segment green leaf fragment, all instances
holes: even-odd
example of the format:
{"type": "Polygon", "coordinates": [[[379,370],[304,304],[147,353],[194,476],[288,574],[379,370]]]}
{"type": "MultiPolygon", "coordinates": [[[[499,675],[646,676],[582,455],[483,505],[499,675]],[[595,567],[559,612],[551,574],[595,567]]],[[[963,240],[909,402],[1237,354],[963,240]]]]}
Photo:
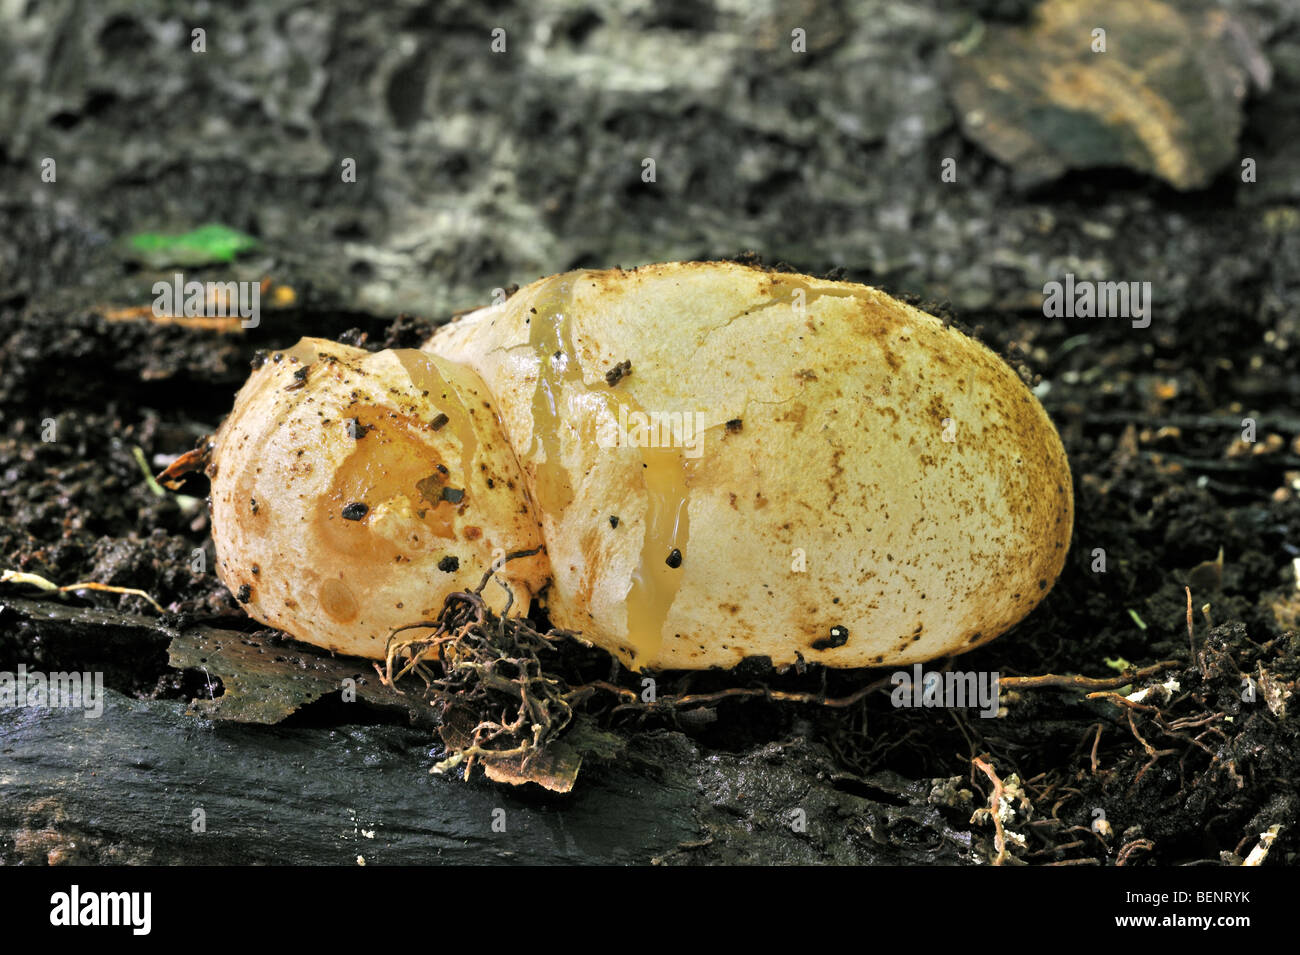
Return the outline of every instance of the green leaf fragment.
{"type": "Polygon", "coordinates": [[[255,238],[232,228],[218,224],[208,224],[184,233],[172,234],[153,232],[137,233],[128,239],[128,249],[138,258],[155,267],[182,265],[196,266],[215,263],[229,263],[241,254],[256,249],[259,244],[255,238]]]}

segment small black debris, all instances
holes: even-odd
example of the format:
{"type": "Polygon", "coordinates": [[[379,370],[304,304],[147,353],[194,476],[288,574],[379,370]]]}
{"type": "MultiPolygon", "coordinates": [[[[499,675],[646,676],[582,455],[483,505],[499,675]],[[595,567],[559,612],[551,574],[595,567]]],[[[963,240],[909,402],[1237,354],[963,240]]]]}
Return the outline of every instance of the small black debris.
{"type": "Polygon", "coordinates": [[[352,521],[358,521],[364,518],[368,512],[368,505],[362,502],[353,502],[346,505],[342,510],[342,515],[344,519],[352,521]]]}
{"type": "Polygon", "coordinates": [[[306,380],[310,371],[310,365],[304,365],[293,373],[294,382],[287,386],[284,390],[296,390],[305,386],[306,380]]]}
{"type": "Polygon", "coordinates": [[[459,562],[457,557],[449,555],[441,558],[438,564],[439,570],[449,573],[456,572],[459,568],[459,562]]]}
{"type": "Polygon", "coordinates": [[[610,368],[605,374],[605,380],[610,387],[614,386],[625,377],[630,376],[632,367],[630,360],[624,360],[610,368]]]}
{"type": "Polygon", "coordinates": [[[829,636],[818,640],[811,644],[812,649],[821,651],[836,648],[844,645],[848,642],[849,632],[846,627],[840,626],[835,626],[831,628],[829,636]]]}
{"type": "Polygon", "coordinates": [[[682,555],[679,549],[674,548],[667,557],[666,562],[667,566],[674,569],[679,568],[682,563],[682,555]]]}

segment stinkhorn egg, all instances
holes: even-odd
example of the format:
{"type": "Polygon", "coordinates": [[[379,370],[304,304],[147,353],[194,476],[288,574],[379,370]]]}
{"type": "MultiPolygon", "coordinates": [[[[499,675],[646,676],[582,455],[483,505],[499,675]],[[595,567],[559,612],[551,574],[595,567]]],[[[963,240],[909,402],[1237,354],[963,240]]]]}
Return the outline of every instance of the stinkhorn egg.
{"type": "MultiPolygon", "coordinates": [[[[1006,631],[1044,598],[1063,566],[1074,522],[1071,476],[1061,441],[1045,411],[1014,371],[987,348],[939,320],[869,287],[723,263],[673,263],[628,270],[582,270],[549,277],[438,329],[421,348],[374,352],[309,338],[254,371],[214,439],[211,458],[213,534],[221,578],[255,618],[314,645],[380,659],[392,630],[435,617],[449,592],[474,588],[492,565],[522,611],[537,596],[555,627],[573,630],[637,668],[731,667],[748,656],[842,667],[909,664],[968,650],[1006,631]]],[[[505,609],[506,590],[483,592],[495,610],[505,609]]]]}

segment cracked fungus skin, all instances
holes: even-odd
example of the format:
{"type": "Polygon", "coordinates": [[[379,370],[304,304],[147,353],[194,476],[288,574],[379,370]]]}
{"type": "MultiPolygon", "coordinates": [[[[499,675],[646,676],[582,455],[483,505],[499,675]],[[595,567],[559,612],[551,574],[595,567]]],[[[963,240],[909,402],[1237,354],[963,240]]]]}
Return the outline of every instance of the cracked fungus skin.
{"type": "Polygon", "coordinates": [[[256,371],[218,437],[213,503],[220,573],[232,591],[249,584],[248,611],[304,640],[365,656],[381,655],[388,628],[429,617],[449,591],[477,584],[496,544],[512,551],[545,543],[545,555],[506,564],[519,603],[542,590],[550,618],[641,668],[732,667],[748,655],[845,667],[909,664],[972,649],[1020,621],[1051,588],[1064,563],[1073,524],[1072,479],[1059,437],[1041,406],[1012,370],[988,349],[939,321],[872,288],[722,263],[693,263],[554,275],[439,329],[422,348],[437,369],[417,386],[402,378],[415,361],[307,340],[291,354],[312,368],[298,391],[286,362],[256,371]],[[419,512],[418,484],[438,462],[471,480],[459,505],[419,512]],[[397,415],[339,491],[336,471],[348,460],[346,434],[339,420],[359,415],[366,426],[397,415]],[[247,513],[250,480],[280,509],[265,517],[247,513]],[[338,517],[351,494],[370,506],[361,522],[338,517]],[[458,575],[436,570],[443,553],[459,557],[458,575]],[[428,383],[438,375],[455,385],[450,399],[428,383]],[[310,470],[296,473],[291,456],[301,447],[310,470]],[[386,389],[361,385],[370,365],[386,389]],[[434,433],[423,426],[443,413],[450,423],[434,433]],[[404,534],[414,527],[422,546],[407,547],[404,534]]]}

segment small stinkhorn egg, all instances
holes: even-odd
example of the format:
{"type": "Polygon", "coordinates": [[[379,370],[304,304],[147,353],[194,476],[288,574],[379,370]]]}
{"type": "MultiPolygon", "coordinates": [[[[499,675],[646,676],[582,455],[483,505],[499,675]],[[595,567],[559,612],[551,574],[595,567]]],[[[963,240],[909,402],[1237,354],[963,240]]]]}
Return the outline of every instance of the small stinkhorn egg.
{"type": "Polygon", "coordinates": [[[294,361],[265,363],[253,374],[215,440],[212,502],[219,571],[228,588],[251,582],[248,567],[262,568],[246,609],[254,616],[309,642],[362,656],[381,657],[389,630],[433,615],[449,591],[473,587],[500,554],[546,545],[544,553],[504,564],[520,612],[544,586],[549,617],[638,667],[729,667],[750,655],[844,667],[907,664],[967,650],[1009,629],[1049,591],[1064,563],[1073,525],[1072,479],[1059,437],[1043,409],[1015,372],[988,349],[935,318],[868,287],[723,263],[691,263],[554,275],[437,330],[421,350],[374,353],[308,338],[285,355],[313,368],[301,388],[291,389],[294,361]],[[356,418],[372,428],[358,441],[346,424],[356,418]],[[361,520],[345,520],[345,506],[366,504],[361,520]],[[624,364],[635,373],[606,376],[624,364]]]}
{"type": "MultiPolygon", "coordinates": [[[[495,558],[541,546],[537,520],[519,494],[523,477],[495,416],[482,405],[492,396],[472,371],[415,350],[375,352],[307,338],[284,355],[313,365],[313,373],[301,388],[284,390],[293,380],[294,362],[266,362],[252,374],[214,440],[211,502],[218,573],[230,589],[251,594],[244,608],[254,617],[306,641],[351,654],[382,658],[390,630],[435,616],[449,592],[474,588],[495,558]],[[363,440],[357,440],[356,419],[367,422],[363,440]],[[435,431],[430,422],[444,414],[447,426],[435,431]]],[[[540,556],[508,561],[500,572],[523,603],[546,582],[546,561],[540,556]]],[[[492,587],[483,594],[496,609],[504,608],[505,591],[492,587]]]]}

